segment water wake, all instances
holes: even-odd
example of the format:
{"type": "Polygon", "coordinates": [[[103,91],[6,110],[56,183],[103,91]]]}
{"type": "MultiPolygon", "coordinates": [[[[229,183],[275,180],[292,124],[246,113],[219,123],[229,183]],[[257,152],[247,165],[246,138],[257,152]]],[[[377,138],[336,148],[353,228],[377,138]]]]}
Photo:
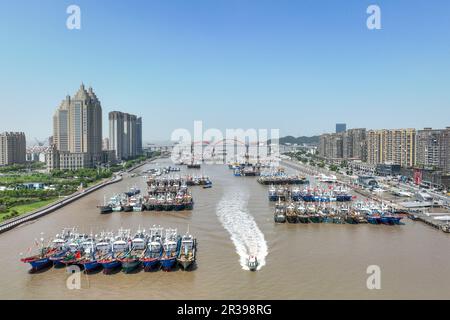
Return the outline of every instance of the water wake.
{"type": "Polygon", "coordinates": [[[247,264],[247,260],[250,255],[256,256],[259,263],[258,270],[262,268],[265,264],[265,259],[268,253],[268,248],[263,234],[258,227],[252,216],[247,213],[247,205],[249,197],[247,193],[243,190],[228,190],[218,204],[216,212],[218,217],[225,229],[229,232],[237,253],[240,257],[240,264],[244,270],[249,270],[247,264]]]}

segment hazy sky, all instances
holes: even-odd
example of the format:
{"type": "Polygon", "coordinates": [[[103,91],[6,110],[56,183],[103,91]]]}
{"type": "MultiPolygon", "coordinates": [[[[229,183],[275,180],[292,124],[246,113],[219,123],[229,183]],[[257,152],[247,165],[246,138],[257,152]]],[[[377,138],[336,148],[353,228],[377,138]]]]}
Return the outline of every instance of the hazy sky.
{"type": "Polygon", "coordinates": [[[174,128],[192,128],[194,120],[203,120],[206,128],[280,128],[282,135],[312,135],[334,130],[335,122],[346,122],[349,127],[385,128],[404,127],[444,127],[450,124],[450,1],[362,0],[169,0],[151,1],[70,0],[10,1],[0,0],[0,109],[0,131],[25,131],[29,140],[46,137],[52,134],[51,123],[54,110],[66,94],[74,94],[82,81],[88,86],[92,85],[103,106],[104,134],[108,132],[107,111],[119,110],[142,115],[144,124],[144,139],[167,139],[174,128]],[[375,2],[382,8],[382,30],[370,30],[366,27],[367,7],[375,2]],[[67,8],[71,3],[81,7],[81,30],[66,29],[67,8]]]}

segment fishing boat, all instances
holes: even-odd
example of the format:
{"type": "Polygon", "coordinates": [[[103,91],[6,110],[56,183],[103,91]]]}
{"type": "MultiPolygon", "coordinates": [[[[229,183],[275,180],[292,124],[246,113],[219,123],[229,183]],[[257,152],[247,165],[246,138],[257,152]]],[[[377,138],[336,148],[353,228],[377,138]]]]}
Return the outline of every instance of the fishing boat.
{"type": "Polygon", "coordinates": [[[123,202],[124,202],[121,195],[115,195],[110,199],[110,203],[109,203],[111,207],[113,212],[121,212],[123,209],[123,202]]]}
{"type": "Polygon", "coordinates": [[[44,240],[42,237],[39,244],[36,239],[36,244],[39,248],[38,250],[38,254],[24,258],[21,259],[21,262],[30,264],[32,268],[29,272],[35,272],[43,269],[48,267],[52,265],[52,260],[51,262],[50,258],[55,252],[56,254],[56,249],[49,247],[44,246],[44,240]]]}
{"type": "Polygon", "coordinates": [[[168,193],[166,196],[166,198],[165,202],[163,206],[163,210],[166,211],[172,211],[174,208],[174,200],[172,194],[168,193]]]}
{"type": "Polygon", "coordinates": [[[320,215],[322,223],[333,223],[333,216],[328,209],[329,208],[321,208],[318,213],[320,215]]]}
{"type": "Polygon", "coordinates": [[[184,206],[185,210],[192,210],[194,206],[194,202],[192,196],[188,193],[187,192],[184,196],[184,206]]]}
{"type": "Polygon", "coordinates": [[[117,235],[116,240],[112,243],[110,252],[98,261],[102,266],[104,270],[102,271],[106,274],[110,273],[121,266],[121,262],[120,260],[125,254],[129,249],[128,239],[124,230],[120,229],[118,237],[117,235]]]}
{"type": "Polygon", "coordinates": [[[84,239],[84,235],[80,234],[73,234],[71,238],[69,240],[67,244],[68,251],[67,252],[63,259],[59,260],[59,263],[62,263],[64,266],[77,265],[81,259],[83,254],[83,250],[82,243],[84,239]]]}
{"type": "Polygon", "coordinates": [[[188,233],[187,233],[182,237],[181,242],[181,246],[177,260],[178,264],[184,269],[182,270],[186,270],[193,265],[196,259],[196,239],[195,239],[188,233]]]}
{"type": "Polygon", "coordinates": [[[301,192],[301,196],[303,200],[303,201],[308,202],[313,202],[315,201],[314,194],[308,189],[309,190],[304,190],[301,192]]]}
{"type": "Polygon", "coordinates": [[[52,240],[51,247],[56,250],[55,251],[49,258],[53,264],[54,267],[59,268],[64,266],[65,265],[59,261],[63,260],[68,250],[68,248],[66,245],[68,237],[68,235],[65,235],[64,229],[61,235],[57,234],[54,240],[52,240]]]}
{"type": "Polygon", "coordinates": [[[296,209],[294,203],[290,203],[286,208],[286,218],[287,222],[292,223],[296,223],[298,222],[297,217],[296,209]]]}
{"type": "Polygon", "coordinates": [[[286,221],[286,207],[284,203],[283,203],[279,200],[275,207],[274,217],[274,221],[277,223],[285,223],[286,221]]]}
{"type": "Polygon", "coordinates": [[[450,224],[448,221],[447,223],[443,224],[440,226],[441,230],[445,233],[450,233],[450,224]]]}
{"type": "Polygon", "coordinates": [[[344,217],[338,214],[336,214],[332,216],[333,221],[331,221],[335,224],[345,224],[345,220],[344,217]]]}
{"type": "Polygon", "coordinates": [[[312,223],[321,223],[323,221],[323,217],[317,212],[314,212],[309,214],[309,218],[312,223]]]}
{"type": "Polygon", "coordinates": [[[279,186],[276,191],[277,200],[278,199],[279,199],[283,201],[286,201],[286,195],[287,191],[285,187],[281,186],[279,186]]]}
{"type": "Polygon", "coordinates": [[[374,215],[368,215],[367,217],[367,221],[369,224],[373,224],[376,225],[381,224],[381,216],[377,214],[372,214],[374,215]]]}
{"type": "Polygon", "coordinates": [[[291,190],[291,197],[292,201],[295,201],[296,202],[301,200],[302,199],[301,196],[301,192],[300,188],[296,187],[291,190]]]}
{"type": "Polygon", "coordinates": [[[187,168],[190,169],[199,169],[201,168],[201,164],[198,162],[194,162],[193,160],[191,163],[187,164],[187,168]]]}
{"type": "Polygon", "coordinates": [[[111,247],[111,242],[110,244],[109,238],[105,238],[101,237],[103,238],[97,239],[97,242],[92,241],[89,245],[85,250],[85,254],[82,258],[79,263],[83,266],[85,273],[88,273],[100,268],[103,265],[99,261],[102,257],[108,253],[111,247]]]}
{"type": "Polygon", "coordinates": [[[127,199],[126,201],[123,205],[123,211],[126,212],[132,212],[133,210],[133,203],[134,205],[133,200],[135,198],[129,197],[127,195],[127,199]]]}
{"type": "Polygon", "coordinates": [[[345,216],[345,222],[349,224],[358,224],[359,222],[358,218],[356,217],[354,212],[350,212],[349,210],[345,216]]]}
{"type": "Polygon", "coordinates": [[[212,183],[213,182],[209,181],[207,182],[203,185],[203,189],[207,189],[212,188],[212,183]]]}
{"type": "Polygon", "coordinates": [[[363,224],[368,223],[368,221],[365,215],[358,213],[357,211],[354,215],[354,219],[356,220],[358,224],[363,224]]]}
{"type": "Polygon", "coordinates": [[[163,250],[161,241],[162,235],[162,228],[158,228],[154,226],[154,227],[150,229],[150,236],[148,240],[147,246],[143,256],[143,257],[139,258],[143,265],[146,272],[156,269],[160,264],[160,260],[163,250]]]}
{"type": "Polygon", "coordinates": [[[125,192],[125,195],[128,197],[130,197],[140,194],[141,190],[138,187],[134,186],[129,189],[129,191],[125,192]]]}
{"type": "Polygon", "coordinates": [[[143,205],[143,197],[141,196],[137,196],[134,203],[133,204],[133,212],[139,212],[143,211],[144,206],[143,205]]]}
{"type": "Polygon", "coordinates": [[[163,253],[160,260],[163,271],[169,271],[175,266],[177,259],[181,239],[178,237],[176,229],[167,229],[166,231],[165,238],[163,244],[163,253]]]}
{"type": "Polygon", "coordinates": [[[138,230],[134,237],[131,241],[131,248],[123,257],[119,259],[122,265],[122,272],[129,273],[137,269],[141,264],[140,258],[142,258],[146,248],[147,239],[146,238],[145,232],[138,230]]]}
{"type": "Polygon", "coordinates": [[[251,165],[243,168],[242,173],[243,176],[256,176],[260,175],[260,171],[259,167],[258,167],[251,165]]]}
{"type": "Polygon", "coordinates": [[[100,213],[103,214],[108,214],[112,212],[113,212],[112,207],[111,205],[106,203],[106,197],[104,197],[104,204],[99,206],[96,206],[100,209],[100,213]]]}
{"type": "Polygon", "coordinates": [[[163,211],[164,209],[165,200],[166,198],[164,194],[160,194],[157,199],[156,201],[155,208],[156,211],[163,211]]]}
{"type": "Polygon", "coordinates": [[[275,191],[277,191],[274,185],[270,186],[268,193],[269,201],[277,201],[278,199],[277,192],[275,191]]]}
{"type": "Polygon", "coordinates": [[[339,188],[334,190],[334,192],[336,199],[337,202],[347,202],[352,201],[353,197],[346,188],[341,187],[339,188]]]}
{"type": "Polygon", "coordinates": [[[179,211],[184,210],[184,193],[179,191],[175,197],[174,201],[173,208],[175,211],[179,211]]]}
{"type": "MultiPolygon", "coordinates": [[[[87,238],[87,236],[83,238],[85,239],[80,239],[80,249],[76,254],[76,262],[75,260],[73,264],[75,264],[84,267],[86,264],[90,270],[85,271],[87,272],[91,270],[92,270],[92,265],[88,263],[85,263],[87,259],[91,259],[95,253],[95,241],[92,236],[87,238]]],[[[91,261],[92,263],[97,265],[98,268],[99,264],[95,261],[96,262],[91,261]]]]}
{"type": "Polygon", "coordinates": [[[155,195],[150,195],[147,200],[146,200],[144,205],[146,210],[151,211],[155,210],[156,203],[157,199],[155,195]]]}
{"type": "Polygon", "coordinates": [[[256,256],[251,255],[247,260],[247,265],[250,271],[256,271],[258,267],[259,264],[257,259],[256,256]]]}
{"type": "Polygon", "coordinates": [[[401,221],[402,217],[389,213],[383,213],[381,216],[381,223],[387,225],[396,225],[400,224],[400,219],[401,221]]]}

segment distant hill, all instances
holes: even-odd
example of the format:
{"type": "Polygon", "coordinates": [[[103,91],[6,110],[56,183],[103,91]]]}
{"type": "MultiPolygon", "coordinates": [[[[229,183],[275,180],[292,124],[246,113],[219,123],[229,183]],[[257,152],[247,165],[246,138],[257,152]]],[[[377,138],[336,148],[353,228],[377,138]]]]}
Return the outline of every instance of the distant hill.
{"type": "Polygon", "coordinates": [[[282,144],[295,144],[299,145],[306,144],[312,144],[316,145],[319,144],[319,136],[305,137],[307,136],[297,137],[298,138],[291,136],[285,136],[287,137],[282,137],[279,139],[279,143],[282,144]]]}

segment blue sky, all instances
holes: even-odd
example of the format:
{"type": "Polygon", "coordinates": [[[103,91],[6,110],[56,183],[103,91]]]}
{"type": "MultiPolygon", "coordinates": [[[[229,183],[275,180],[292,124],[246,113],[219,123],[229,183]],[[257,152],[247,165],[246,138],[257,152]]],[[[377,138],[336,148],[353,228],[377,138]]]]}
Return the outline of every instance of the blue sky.
{"type": "Polygon", "coordinates": [[[406,127],[444,127],[450,125],[450,2],[446,0],[423,1],[405,0],[376,1],[354,0],[175,0],[147,1],[70,0],[10,1],[0,0],[0,67],[1,107],[0,131],[25,131],[29,140],[51,136],[51,121],[54,110],[66,94],[73,94],[82,82],[93,87],[102,102],[105,136],[107,132],[107,111],[119,110],[142,115],[144,123],[144,140],[168,138],[174,128],[192,128],[194,120],[202,120],[206,128],[279,128],[282,135],[310,135],[333,131],[336,122],[346,122],[349,127],[383,128],[406,127]],[[66,25],[66,9],[71,3],[81,7],[82,30],[67,30],[66,25]],[[382,30],[367,30],[367,6],[378,3],[382,13],[382,30]]]}

